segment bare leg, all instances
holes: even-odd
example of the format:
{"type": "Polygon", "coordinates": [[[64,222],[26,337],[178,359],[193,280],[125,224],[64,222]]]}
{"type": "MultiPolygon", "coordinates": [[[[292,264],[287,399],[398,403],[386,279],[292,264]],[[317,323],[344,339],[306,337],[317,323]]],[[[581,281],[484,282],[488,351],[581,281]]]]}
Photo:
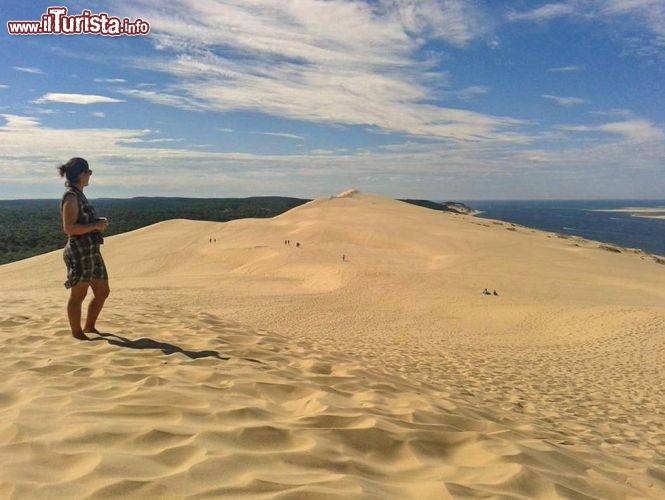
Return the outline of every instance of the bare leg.
{"type": "Polygon", "coordinates": [[[88,282],[79,282],[71,288],[70,296],[67,305],[67,312],[72,335],[79,340],[88,340],[81,327],[81,315],[82,303],[85,298],[89,284],[88,282]]]}
{"type": "Polygon", "coordinates": [[[84,332],[89,333],[100,333],[96,330],[95,325],[96,321],[103,307],[104,303],[110,292],[108,280],[93,279],[90,283],[94,296],[89,305],[87,318],[85,323],[84,332]]]}

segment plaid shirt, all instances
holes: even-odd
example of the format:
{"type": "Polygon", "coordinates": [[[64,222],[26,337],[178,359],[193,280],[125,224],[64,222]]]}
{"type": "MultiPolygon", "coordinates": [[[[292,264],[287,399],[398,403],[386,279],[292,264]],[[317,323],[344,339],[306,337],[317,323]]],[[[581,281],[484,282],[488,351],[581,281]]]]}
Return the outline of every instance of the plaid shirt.
{"type": "MultiPolygon", "coordinates": [[[[93,279],[108,279],[108,274],[100,250],[103,239],[100,232],[94,231],[81,235],[69,236],[62,255],[67,267],[67,280],[64,285],[69,289],[81,281],[89,281],[93,279]]],[[[76,224],[88,224],[93,222],[96,218],[95,210],[82,192],[73,186],[69,186],[62,198],[60,206],[61,213],[65,199],[69,196],[76,196],[79,212],[76,224]]]]}

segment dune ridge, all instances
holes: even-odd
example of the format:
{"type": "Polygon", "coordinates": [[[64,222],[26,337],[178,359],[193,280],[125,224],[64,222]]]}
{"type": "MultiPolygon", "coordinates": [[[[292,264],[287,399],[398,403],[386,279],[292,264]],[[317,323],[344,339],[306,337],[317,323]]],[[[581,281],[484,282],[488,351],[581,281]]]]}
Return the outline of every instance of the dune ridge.
{"type": "Polygon", "coordinates": [[[70,339],[64,309],[64,274],[59,251],[0,267],[0,344],[5,355],[0,362],[0,496],[11,498],[587,498],[662,498],[665,494],[665,438],[662,403],[665,315],[662,267],[640,254],[604,252],[593,245],[505,224],[437,212],[354,191],[343,196],[316,200],[275,218],[219,223],[173,220],[107,239],[103,250],[111,275],[112,294],[101,319],[102,337],[82,344],[70,339]],[[482,296],[484,287],[498,290],[499,296],[482,296]]]}

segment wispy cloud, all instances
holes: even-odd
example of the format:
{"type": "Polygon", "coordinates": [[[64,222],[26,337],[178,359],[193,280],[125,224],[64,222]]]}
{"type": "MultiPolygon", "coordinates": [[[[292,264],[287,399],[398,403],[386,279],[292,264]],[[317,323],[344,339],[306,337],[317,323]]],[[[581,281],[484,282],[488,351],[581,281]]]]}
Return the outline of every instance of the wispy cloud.
{"type": "Polygon", "coordinates": [[[145,139],[137,137],[126,139],[121,141],[120,144],[151,144],[172,143],[176,143],[183,142],[183,139],[165,138],[145,139]]]}
{"type": "Polygon", "coordinates": [[[202,111],[205,109],[205,105],[195,99],[185,96],[179,95],[172,93],[161,92],[149,90],[129,89],[124,89],[117,91],[120,93],[128,97],[146,100],[155,104],[164,105],[186,110],[191,111],[202,111]]]}
{"type": "Polygon", "coordinates": [[[547,95],[545,94],[540,97],[554,101],[557,105],[567,107],[579,105],[584,104],[590,102],[587,100],[575,97],[562,97],[551,95],[547,95]]]}
{"type": "Polygon", "coordinates": [[[551,72],[579,72],[584,70],[584,66],[574,65],[571,65],[567,66],[551,68],[550,68],[546,71],[551,72]]]}
{"type": "Polygon", "coordinates": [[[406,32],[419,36],[427,35],[428,37],[440,39],[457,46],[464,46],[475,39],[480,35],[488,31],[488,21],[479,9],[476,3],[453,0],[384,0],[379,2],[387,7],[388,11],[392,10],[396,11],[406,32]]]}
{"type": "Polygon", "coordinates": [[[603,12],[614,15],[619,15],[628,13],[643,12],[650,12],[655,13],[663,10],[663,3],[659,0],[604,0],[601,4],[603,12]]]}
{"type": "Polygon", "coordinates": [[[501,42],[499,38],[495,37],[493,38],[487,42],[487,46],[492,50],[498,50],[501,46],[501,42]]]}
{"type": "MultiPolygon", "coordinates": [[[[151,38],[163,56],[159,59],[135,61],[137,66],[166,73],[176,78],[178,83],[172,84],[167,95],[133,90],[124,94],[170,106],[226,112],[247,111],[318,123],[373,126],[384,130],[456,140],[495,140],[506,131],[521,125],[522,121],[424,103],[434,101],[439,91],[439,82],[429,82],[426,76],[430,66],[417,53],[427,40],[438,39],[455,46],[462,46],[483,35],[489,25],[480,10],[461,0],[424,0],[363,2],[302,0],[296,3],[268,0],[259,5],[249,2],[200,2],[185,0],[165,4],[145,0],[140,7],[127,6],[130,14],[151,20],[151,38]]],[[[468,99],[483,92],[483,87],[473,87],[459,96],[468,99]]]]}
{"type": "Polygon", "coordinates": [[[65,103],[84,105],[103,103],[115,103],[124,102],[124,101],[113,98],[103,96],[82,94],[48,93],[33,102],[40,104],[48,102],[65,103]]]}
{"type": "Polygon", "coordinates": [[[567,16],[575,12],[573,5],[566,3],[550,3],[532,10],[520,12],[512,11],[507,16],[508,21],[532,21],[541,22],[560,17],[567,16]]]}
{"type": "Polygon", "coordinates": [[[663,141],[665,138],[665,132],[654,124],[647,120],[636,119],[624,121],[608,123],[600,126],[565,126],[559,127],[563,130],[581,132],[601,132],[611,134],[620,135],[629,141],[641,143],[652,141],[663,141]]]}
{"type": "MultiPolygon", "coordinates": [[[[59,180],[54,167],[74,154],[86,158],[99,168],[99,176],[95,180],[95,192],[104,196],[164,195],[181,196],[186,185],[190,196],[246,196],[262,194],[321,196],[340,191],[351,184],[363,190],[397,196],[440,196],[443,188],[447,196],[524,196],[517,183],[507,181],[516,176],[543,177],[530,192],[531,197],[545,197],[564,192],[570,195],[585,196],[585,191],[576,192],[573,187],[582,185],[607,186],[606,195],[616,193],[616,168],[650,169],[654,172],[641,195],[654,195],[665,186],[656,172],[662,168],[665,140],[655,140],[647,149],[640,143],[626,138],[657,138],[662,136],[651,122],[602,126],[596,131],[621,136],[624,140],[599,143],[592,137],[587,144],[582,133],[578,147],[561,150],[520,143],[510,148],[496,142],[452,142],[442,149],[440,141],[408,142],[375,150],[316,150],[306,154],[284,155],[264,155],[197,151],[197,145],[187,146],[172,139],[154,138],[156,131],[106,128],[56,129],[45,126],[35,117],[2,115],[5,123],[0,122],[0,185],[21,189],[38,183],[43,192],[52,193],[59,180]],[[17,174],[28,161],[35,167],[23,176],[17,174]],[[182,169],[183,164],[192,165],[193,169],[182,169]],[[41,146],[37,152],[33,148],[37,141],[41,146]],[[396,184],[389,180],[397,177],[400,182],[396,184]],[[31,175],[35,170],[44,175],[31,175]]],[[[579,132],[594,132],[588,128],[579,132]]]]}
{"type": "Polygon", "coordinates": [[[300,140],[304,140],[304,137],[302,136],[297,135],[288,133],[284,133],[262,132],[252,132],[252,134],[268,136],[291,139],[300,140]]]}
{"type": "Polygon", "coordinates": [[[489,87],[485,86],[472,86],[453,92],[450,94],[463,101],[470,101],[478,97],[486,94],[490,91],[489,87]]]}
{"type": "Polygon", "coordinates": [[[119,78],[96,78],[95,77],[94,82],[99,83],[125,83],[126,81],[125,79],[119,78]]]}
{"type": "Polygon", "coordinates": [[[105,116],[106,116],[104,112],[93,112],[92,111],[91,116],[98,118],[105,118],[105,116]]]}
{"type": "Polygon", "coordinates": [[[511,22],[544,22],[559,18],[569,18],[576,21],[597,22],[605,23],[613,29],[615,38],[621,42],[626,49],[643,56],[654,57],[665,59],[665,3],[661,0],[568,0],[568,1],[547,4],[534,9],[521,11],[512,11],[505,18],[511,22]]]}
{"type": "Polygon", "coordinates": [[[43,71],[37,68],[27,67],[20,67],[14,66],[13,68],[17,71],[32,74],[37,74],[41,75],[45,74],[43,71]]]}
{"type": "Polygon", "coordinates": [[[632,116],[633,113],[631,111],[623,109],[611,109],[613,110],[597,111],[592,111],[591,114],[596,115],[602,116],[617,117],[622,117],[626,118],[632,116]]]}
{"type": "Polygon", "coordinates": [[[0,90],[4,90],[9,88],[9,85],[1,84],[0,85],[0,90]]]}
{"type": "Polygon", "coordinates": [[[630,120],[632,121],[616,122],[607,124],[600,127],[600,131],[621,135],[630,140],[638,142],[657,141],[662,141],[665,137],[665,133],[651,122],[646,120],[630,120]]]}

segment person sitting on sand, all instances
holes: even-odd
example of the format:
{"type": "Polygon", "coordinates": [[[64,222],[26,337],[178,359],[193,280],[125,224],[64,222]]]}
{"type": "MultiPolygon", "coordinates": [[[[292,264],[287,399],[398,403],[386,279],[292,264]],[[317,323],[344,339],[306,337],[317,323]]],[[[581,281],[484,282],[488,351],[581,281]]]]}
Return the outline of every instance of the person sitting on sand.
{"type": "Polygon", "coordinates": [[[493,290],[493,294],[494,296],[498,296],[499,295],[496,290],[493,290]]]}
{"type": "Polygon", "coordinates": [[[61,177],[66,177],[66,190],[62,197],[60,207],[63,229],[68,238],[63,255],[67,270],[67,280],[64,286],[71,291],[67,306],[67,312],[72,334],[76,339],[89,340],[85,333],[99,333],[95,327],[96,321],[110,292],[106,267],[100,251],[100,246],[103,242],[102,232],[106,230],[109,223],[105,217],[97,217],[94,209],[83,193],[83,189],[89,184],[92,173],[86,160],[82,158],[72,158],[58,168],[61,177]],[[81,314],[82,304],[89,287],[92,289],[94,296],[88,307],[88,313],[84,328],[81,328],[81,314]]]}
{"type": "Polygon", "coordinates": [[[491,294],[487,288],[485,288],[482,293],[485,295],[491,295],[491,294]]]}

